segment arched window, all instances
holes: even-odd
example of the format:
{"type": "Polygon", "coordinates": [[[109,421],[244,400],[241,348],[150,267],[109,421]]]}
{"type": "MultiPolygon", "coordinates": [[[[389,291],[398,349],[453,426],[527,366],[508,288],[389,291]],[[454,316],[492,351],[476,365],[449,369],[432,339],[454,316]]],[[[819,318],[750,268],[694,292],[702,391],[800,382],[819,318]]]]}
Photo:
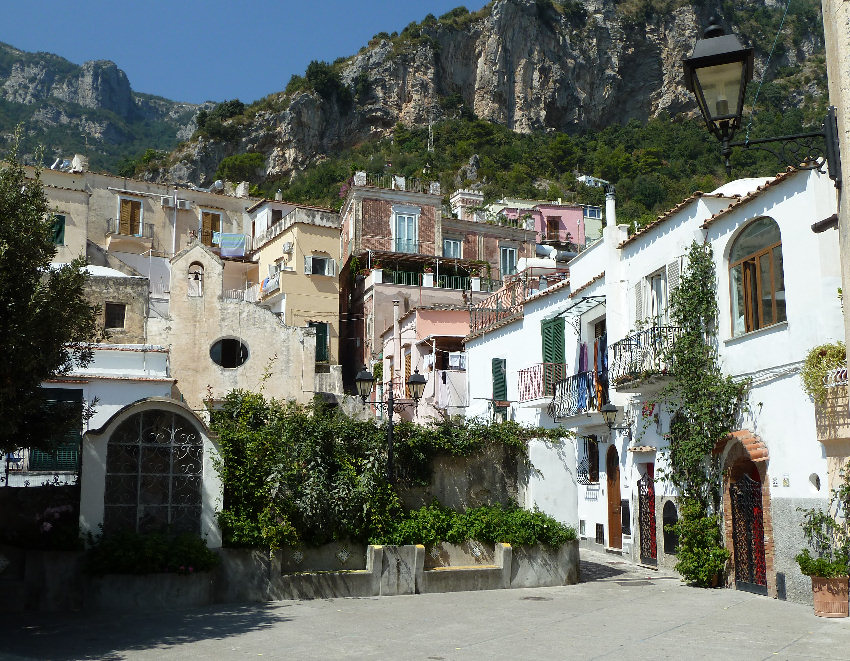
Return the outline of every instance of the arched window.
{"type": "Polygon", "coordinates": [[[736,238],[731,248],[729,260],[731,299],[732,333],[737,336],[786,320],[786,304],[780,231],[776,222],[770,218],[764,217],[751,222],[736,238]]]}
{"type": "Polygon", "coordinates": [[[176,532],[200,533],[202,464],[203,451],[202,440],[194,425],[182,415],[167,410],[148,410],[133,415],[119,425],[108,441],[106,464],[106,483],[104,495],[104,533],[125,530],[143,532],[169,529],[176,532]]]}
{"type": "Polygon", "coordinates": [[[188,273],[188,288],[187,292],[189,297],[199,297],[203,295],[203,290],[204,268],[200,263],[194,262],[189,266],[188,273]]]}

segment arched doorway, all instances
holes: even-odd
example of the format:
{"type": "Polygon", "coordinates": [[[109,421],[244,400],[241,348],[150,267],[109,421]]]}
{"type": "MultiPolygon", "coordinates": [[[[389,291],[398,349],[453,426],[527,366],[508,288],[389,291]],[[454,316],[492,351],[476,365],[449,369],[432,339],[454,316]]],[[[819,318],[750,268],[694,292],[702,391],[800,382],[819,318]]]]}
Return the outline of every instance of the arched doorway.
{"type": "Polygon", "coordinates": [[[732,467],[730,472],[729,493],[731,512],[734,576],[737,589],[762,594],[768,594],[764,534],[764,519],[761,476],[754,462],[742,457],[732,467]]]}
{"type": "Polygon", "coordinates": [[[622,549],[622,532],[619,457],[618,452],[612,444],[607,451],[606,464],[608,499],[608,524],[609,534],[608,547],[616,549],[622,549]]]}

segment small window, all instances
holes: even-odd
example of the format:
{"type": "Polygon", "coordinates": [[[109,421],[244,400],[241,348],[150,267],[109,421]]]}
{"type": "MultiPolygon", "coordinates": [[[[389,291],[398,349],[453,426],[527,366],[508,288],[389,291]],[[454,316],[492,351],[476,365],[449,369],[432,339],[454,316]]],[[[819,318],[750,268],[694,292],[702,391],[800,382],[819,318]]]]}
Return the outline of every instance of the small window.
{"type": "Polygon", "coordinates": [[[597,219],[601,219],[601,207],[585,207],[585,211],[584,215],[586,218],[597,219]]]}
{"type": "Polygon", "coordinates": [[[500,248],[500,270],[502,278],[516,273],[517,255],[517,249],[513,247],[506,247],[504,246],[500,248]]]}
{"type": "Polygon", "coordinates": [[[329,257],[307,255],[309,256],[305,256],[305,274],[322,275],[332,276],[335,275],[335,262],[329,257]]]}
{"type": "Polygon", "coordinates": [[[65,234],[66,216],[61,214],[53,214],[52,219],[52,228],[51,226],[52,240],[55,245],[65,245],[65,234]]]}
{"type": "Polygon", "coordinates": [[[461,241],[456,239],[451,239],[447,238],[443,240],[443,256],[451,258],[461,258],[461,241]]]}
{"type": "Polygon", "coordinates": [[[236,368],[245,363],[248,357],[248,348],[236,338],[225,338],[214,343],[210,350],[210,357],[215,363],[224,368],[236,368]]]}
{"type": "Polygon", "coordinates": [[[105,305],[105,329],[123,329],[125,324],[125,315],[126,305],[121,303],[111,303],[107,302],[105,305]]]}

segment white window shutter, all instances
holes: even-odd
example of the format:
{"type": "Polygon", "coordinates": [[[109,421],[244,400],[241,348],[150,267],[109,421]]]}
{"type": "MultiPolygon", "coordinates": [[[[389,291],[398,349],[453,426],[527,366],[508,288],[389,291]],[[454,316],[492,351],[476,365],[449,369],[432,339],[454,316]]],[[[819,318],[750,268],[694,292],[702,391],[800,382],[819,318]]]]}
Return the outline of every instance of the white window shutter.
{"type": "Polygon", "coordinates": [[[269,278],[273,278],[275,274],[276,270],[276,265],[271,263],[268,267],[268,272],[269,278]]]}
{"type": "Polygon", "coordinates": [[[643,307],[643,285],[642,281],[638,281],[635,285],[634,289],[635,295],[635,322],[636,324],[642,320],[644,316],[643,307]]]}
{"type": "Polygon", "coordinates": [[[327,269],[326,274],[330,276],[334,276],[336,272],[336,264],[334,260],[329,258],[327,261],[327,269]]]}
{"type": "Polygon", "coordinates": [[[304,261],[304,274],[312,274],[312,256],[305,256],[304,261]]]}
{"type": "Polygon", "coordinates": [[[679,259],[677,259],[667,265],[667,279],[668,299],[671,292],[677,287],[679,283],[681,271],[681,265],[679,259]]]}

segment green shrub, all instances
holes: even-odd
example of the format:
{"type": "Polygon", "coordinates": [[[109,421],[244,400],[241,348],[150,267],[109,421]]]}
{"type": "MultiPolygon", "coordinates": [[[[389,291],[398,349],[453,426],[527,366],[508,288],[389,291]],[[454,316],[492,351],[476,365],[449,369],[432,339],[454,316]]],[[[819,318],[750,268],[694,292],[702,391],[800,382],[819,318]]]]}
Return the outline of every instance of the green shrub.
{"type": "Polygon", "coordinates": [[[680,519],[670,527],[678,534],[679,545],[677,553],[678,559],[675,569],[682,575],[683,579],[691,582],[700,587],[712,587],[722,574],[730,554],[721,544],[719,517],[709,515],[698,501],[691,499],[681,501],[680,519]]]}
{"type": "Polygon", "coordinates": [[[85,560],[86,570],[92,574],[129,574],[172,573],[189,574],[213,569],[219,563],[219,556],[207,547],[205,541],[197,536],[190,534],[170,535],[158,533],[144,534],[126,531],[109,535],[104,535],[93,541],[93,545],[87,551],[85,560]]]}
{"type": "Polygon", "coordinates": [[[795,557],[801,571],[804,575],[827,578],[839,577],[848,575],[848,559],[846,555],[838,555],[834,560],[826,557],[812,557],[810,553],[809,549],[805,549],[795,557]]]}
{"type": "Polygon", "coordinates": [[[471,539],[484,543],[507,543],[517,547],[541,543],[555,547],[577,538],[574,529],[561,523],[538,510],[530,511],[518,507],[484,506],[459,512],[443,507],[436,503],[408,513],[406,517],[394,522],[387,534],[374,538],[372,543],[391,544],[422,544],[431,545],[441,542],[460,544],[471,539]]]}
{"type": "Polygon", "coordinates": [[[243,153],[226,157],[220,162],[215,174],[215,178],[224,179],[233,182],[237,182],[245,181],[254,182],[258,180],[260,170],[265,166],[265,157],[260,153],[243,153]]]}

